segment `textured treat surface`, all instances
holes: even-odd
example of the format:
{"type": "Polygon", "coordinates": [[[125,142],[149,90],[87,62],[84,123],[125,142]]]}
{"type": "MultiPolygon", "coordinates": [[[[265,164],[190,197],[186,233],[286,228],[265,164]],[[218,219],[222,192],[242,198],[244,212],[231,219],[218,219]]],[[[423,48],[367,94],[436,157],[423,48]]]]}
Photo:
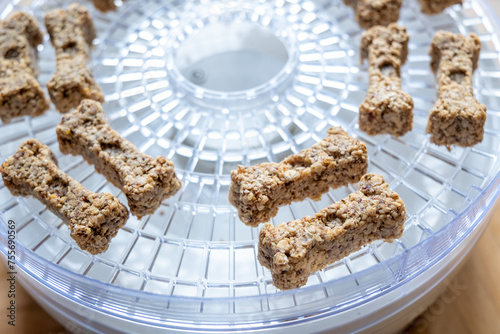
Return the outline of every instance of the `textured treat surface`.
{"type": "Polygon", "coordinates": [[[128,219],[128,212],[125,206],[119,202],[117,198],[108,193],[95,193],[88,190],[58,168],[55,156],[47,146],[35,139],[30,139],[21,145],[17,152],[3,163],[1,167],[1,173],[5,185],[14,196],[32,196],[38,199],[67,224],[71,232],[71,236],[76,242],[80,248],[94,254],[104,252],[108,247],[111,240],[128,219]]]}
{"type": "Polygon", "coordinates": [[[34,116],[38,116],[44,113],[49,107],[48,101],[45,97],[42,89],[36,78],[38,76],[37,57],[37,51],[36,47],[42,42],[43,35],[35,19],[27,14],[20,12],[13,15],[0,23],[0,118],[4,123],[8,123],[12,118],[25,115],[34,116]]]}
{"type": "Polygon", "coordinates": [[[344,0],[345,4],[354,8],[356,20],[362,28],[367,29],[377,25],[385,26],[398,21],[402,2],[402,0],[344,0]]]}
{"type": "Polygon", "coordinates": [[[444,31],[438,31],[433,39],[430,50],[432,68],[437,77],[439,88],[439,97],[430,112],[426,132],[431,134],[430,141],[438,145],[444,145],[448,147],[455,145],[466,147],[476,145],[482,141],[484,133],[484,126],[486,119],[486,107],[475,99],[473,95],[473,73],[476,68],[482,44],[476,34],[471,34],[467,37],[462,35],[444,31]]]}
{"type": "Polygon", "coordinates": [[[446,8],[456,4],[460,4],[461,5],[463,1],[461,0],[419,0],[420,5],[421,7],[421,11],[426,14],[437,14],[443,12],[446,8]]]}
{"type": "Polygon", "coordinates": [[[247,225],[254,226],[268,221],[277,214],[279,206],[302,200],[306,198],[318,199],[331,188],[337,188],[347,184],[356,182],[366,173],[368,162],[367,152],[365,144],[350,136],[339,127],[328,129],[328,137],[309,148],[288,157],[279,163],[265,163],[249,167],[240,166],[231,172],[232,181],[229,192],[229,202],[238,209],[239,218],[247,225]]]}
{"type": "Polygon", "coordinates": [[[359,113],[359,128],[370,135],[385,134],[390,134],[397,137],[403,135],[413,128],[413,100],[410,95],[404,92],[401,87],[401,66],[406,62],[408,51],[408,42],[409,38],[405,28],[393,22],[388,27],[376,26],[363,33],[361,43],[361,62],[368,57],[369,63],[370,86],[365,99],[360,106],[359,113]]]}
{"type": "Polygon", "coordinates": [[[390,242],[394,239],[401,237],[403,232],[406,212],[405,206],[398,194],[390,190],[387,184],[381,176],[373,174],[366,174],[361,180],[358,191],[318,212],[314,217],[307,217],[274,226],[268,223],[260,230],[258,257],[260,263],[271,271],[274,285],[281,290],[297,288],[306,284],[309,275],[341,259],[351,253],[358,250],[364,245],[378,239],[383,239],[390,242]]]}
{"type": "Polygon", "coordinates": [[[59,112],[64,113],[78,106],[82,99],[92,99],[100,102],[104,102],[104,97],[87,66],[90,55],[90,49],[96,34],[94,26],[89,13],[86,8],[77,4],[72,4],[65,10],[59,9],[55,9],[48,12],[45,17],[45,25],[50,36],[51,42],[56,51],[57,67],[56,73],[47,83],[47,87],[52,101],[59,112]]]}
{"type": "Polygon", "coordinates": [[[116,5],[114,4],[114,0],[93,0],[94,6],[99,10],[103,12],[111,11],[116,9],[116,5]]]}
{"type": "Polygon", "coordinates": [[[131,213],[139,217],[154,213],[162,201],[176,193],[181,188],[181,182],[176,176],[173,163],[169,160],[161,156],[154,158],[141,152],[131,143],[109,127],[104,113],[99,102],[91,100],[83,100],[79,107],[71,113],[63,116],[62,120],[56,129],[61,152],[65,154],[81,155],[112,183],[117,187],[122,189],[128,200],[131,213]]]}

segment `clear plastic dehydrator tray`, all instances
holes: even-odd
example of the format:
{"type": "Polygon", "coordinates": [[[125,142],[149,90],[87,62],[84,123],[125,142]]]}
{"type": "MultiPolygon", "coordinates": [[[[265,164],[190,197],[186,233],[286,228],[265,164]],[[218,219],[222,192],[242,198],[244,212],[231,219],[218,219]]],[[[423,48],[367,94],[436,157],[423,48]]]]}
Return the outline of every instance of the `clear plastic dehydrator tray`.
{"type": "MultiPolygon", "coordinates": [[[[127,0],[114,12],[100,14],[88,2],[98,33],[90,66],[107,99],[103,106],[111,126],[145,153],[171,158],[184,186],[175,196],[165,201],[155,214],[139,220],[132,215],[104,253],[94,256],[80,250],[70,237],[68,227],[34,198],[13,197],[5,186],[0,185],[0,225],[3,254],[7,253],[7,220],[16,221],[17,268],[31,291],[38,291],[41,301],[53,305],[52,313],[64,314],[81,328],[103,331],[113,330],[147,332],[142,326],[157,330],[228,331],[287,328],[351,312],[408,286],[453,253],[468,236],[486,223],[484,218],[497,197],[500,178],[500,73],[498,29],[490,7],[484,0],[471,0],[435,16],[422,15],[417,0],[404,0],[400,20],[410,34],[409,57],[402,70],[403,89],[415,99],[414,129],[400,139],[385,135],[371,137],[359,130],[356,112],[368,89],[368,66],[359,62],[360,29],[354,19],[354,12],[340,0],[287,0],[195,1],[127,0]],[[267,161],[278,161],[324,138],[329,127],[339,125],[368,145],[370,172],[381,174],[406,203],[407,217],[403,238],[390,243],[378,241],[312,275],[304,288],[282,292],[273,287],[270,273],[257,262],[258,229],[243,225],[227,199],[231,172],[238,164],[251,165],[267,161]],[[472,148],[454,147],[450,150],[431,144],[425,130],[428,113],[436,98],[435,78],[430,69],[428,51],[432,37],[437,30],[479,34],[483,47],[474,80],[474,94],[488,109],[484,140],[472,148]]],[[[53,109],[37,118],[21,117],[0,126],[0,161],[6,160],[25,139],[36,137],[56,152],[60,168],[94,192],[110,192],[127,204],[125,197],[80,157],[60,154],[54,130],[62,116],[53,109]]],[[[309,200],[282,207],[271,223],[276,224],[310,215],[355,191],[355,185],[329,191],[317,202],[309,200]]],[[[1,18],[18,9],[33,14],[43,26],[43,14],[51,8],[68,5],[65,1],[1,2],[1,18]]],[[[55,54],[47,35],[39,50],[40,82],[44,85],[55,71],[55,54]]],[[[328,325],[309,328],[315,330],[336,327],[335,318],[328,325]]]]}

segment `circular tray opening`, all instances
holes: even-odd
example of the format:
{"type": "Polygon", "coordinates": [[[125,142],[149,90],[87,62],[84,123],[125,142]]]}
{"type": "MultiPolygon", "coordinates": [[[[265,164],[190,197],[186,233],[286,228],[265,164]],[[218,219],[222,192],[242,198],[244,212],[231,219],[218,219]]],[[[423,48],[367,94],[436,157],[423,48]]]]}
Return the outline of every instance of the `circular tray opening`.
{"type": "MultiPolygon", "coordinates": [[[[250,21],[245,17],[239,16],[246,13],[232,12],[231,18],[222,20],[221,18],[215,22],[211,22],[197,31],[192,30],[196,23],[182,29],[184,33],[176,36],[173,49],[174,65],[187,80],[206,89],[225,92],[230,92],[250,89],[265,84],[280,73],[289,60],[288,51],[291,47],[284,44],[281,39],[268,29],[260,24],[250,21]],[[190,35],[186,35],[186,31],[194,31],[190,35]]],[[[284,42],[290,45],[289,39],[284,42]]]]}

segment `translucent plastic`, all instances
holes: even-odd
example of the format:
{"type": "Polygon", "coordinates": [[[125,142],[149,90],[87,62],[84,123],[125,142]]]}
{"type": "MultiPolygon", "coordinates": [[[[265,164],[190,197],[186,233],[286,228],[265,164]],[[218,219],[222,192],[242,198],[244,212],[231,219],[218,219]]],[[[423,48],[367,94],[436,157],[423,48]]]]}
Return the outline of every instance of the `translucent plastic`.
{"type": "MultiPolygon", "coordinates": [[[[404,1],[400,22],[407,27],[410,38],[410,56],[402,71],[403,89],[415,98],[414,130],[403,137],[367,136],[357,126],[357,111],[368,87],[367,64],[359,64],[360,30],[353,18],[353,11],[340,0],[216,1],[204,0],[192,1],[128,0],[115,12],[104,14],[92,12],[98,31],[91,68],[107,99],[103,107],[112,127],[149,155],[165,155],[173,160],[184,187],[154,214],[139,220],[132,216],[104,254],[93,256],[80,250],[69,236],[67,227],[34,198],[15,198],[0,184],[0,237],[5,245],[8,218],[16,220],[20,268],[43,287],[90,309],[137,323],[173,329],[228,330],[270,328],[308,321],[349,310],[401,287],[435,265],[478,225],[498,195],[500,138],[499,45],[497,30],[484,1],[472,0],[432,17],[421,14],[416,0],[404,1]],[[238,164],[251,165],[267,161],[278,161],[320,140],[333,125],[339,125],[367,144],[370,160],[369,172],[380,173],[406,203],[408,214],[403,237],[393,243],[377,242],[311,276],[305,288],[283,292],[275,290],[269,273],[256,261],[258,229],[245,226],[227,200],[231,172],[238,164]],[[425,130],[428,113],[436,98],[435,81],[429,65],[428,47],[435,32],[442,29],[479,35],[483,47],[474,83],[475,96],[489,108],[483,143],[471,148],[454,147],[451,151],[429,143],[425,130]]],[[[35,118],[22,117],[0,126],[0,161],[7,159],[23,141],[34,136],[50,146],[56,154],[61,168],[92,191],[110,192],[126,203],[124,196],[81,158],[60,154],[54,129],[62,116],[53,109],[43,116],[35,118]]],[[[274,224],[310,215],[353,192],[354,185],[331,191],[316,202],[308,200],[280,208],[274,224]]],[[[40,53],[40,82],[45,83],[55,71],[54,51],[46,37],[40,53]]],[[[47,0],[34,2],[31,6],[9,5],[2,9],[2,18],[18,8],[32,13],[43,23],[43,13],[59,3],[47,0]]]]}

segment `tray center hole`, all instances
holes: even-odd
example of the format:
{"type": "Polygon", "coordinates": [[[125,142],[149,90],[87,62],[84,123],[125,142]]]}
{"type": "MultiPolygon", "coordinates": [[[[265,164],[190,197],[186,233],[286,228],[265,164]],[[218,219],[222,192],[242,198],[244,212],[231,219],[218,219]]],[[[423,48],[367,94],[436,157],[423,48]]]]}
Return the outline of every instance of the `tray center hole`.
{"type": "Polygon", "coordinates": [[[265,28],[255,23],[249,22],[218,22],[205,27],[181,42],[174,58],[175,65],[186,79],[197,85],[207,89],[224,92],[230,92],[246,90],[259,86],[268,82],[274,77],[279,74],[286,64],[289,57],[287,48],[277,36],[265,28]]]}

